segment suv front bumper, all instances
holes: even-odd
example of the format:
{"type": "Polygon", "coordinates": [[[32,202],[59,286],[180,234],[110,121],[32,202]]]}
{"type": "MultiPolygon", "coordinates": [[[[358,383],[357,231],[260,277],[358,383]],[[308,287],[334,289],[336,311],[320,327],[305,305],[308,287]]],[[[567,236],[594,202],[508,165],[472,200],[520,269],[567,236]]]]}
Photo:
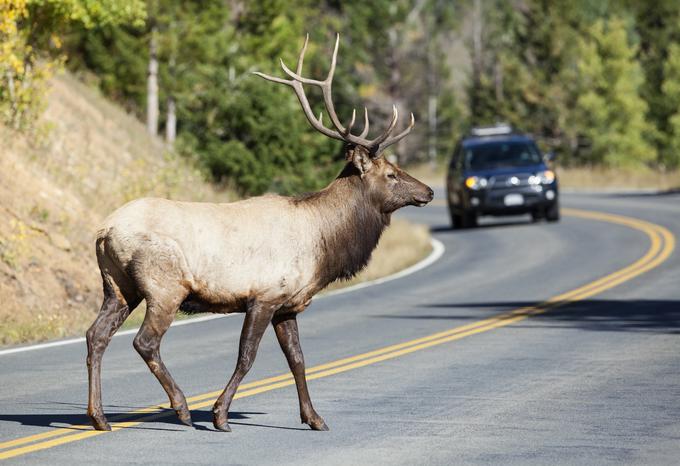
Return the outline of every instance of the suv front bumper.
{"type": "Polygon", "coordinates": [[[558,200],[558,192],[556,183],[546,185],[499,188],[476,191],[468,190],[465,202],[465,209],[476,212],[481,215],[507,215],[527,213],[550,206],[558,200]]]}

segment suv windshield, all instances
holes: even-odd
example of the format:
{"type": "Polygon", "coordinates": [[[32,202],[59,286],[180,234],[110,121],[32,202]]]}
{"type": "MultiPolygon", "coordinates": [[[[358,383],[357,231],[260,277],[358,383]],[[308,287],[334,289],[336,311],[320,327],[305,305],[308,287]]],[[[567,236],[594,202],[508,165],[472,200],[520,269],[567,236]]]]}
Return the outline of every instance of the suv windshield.
{"type": "Polygon", "coordinates": [[[538,150],[534,144],[523,142],[495,141],[472,146],[464,149],[464,165],[466,169],[473,170],[483,170],[487,169],[536,165],[542,162],[541,156],[538,150]]]}

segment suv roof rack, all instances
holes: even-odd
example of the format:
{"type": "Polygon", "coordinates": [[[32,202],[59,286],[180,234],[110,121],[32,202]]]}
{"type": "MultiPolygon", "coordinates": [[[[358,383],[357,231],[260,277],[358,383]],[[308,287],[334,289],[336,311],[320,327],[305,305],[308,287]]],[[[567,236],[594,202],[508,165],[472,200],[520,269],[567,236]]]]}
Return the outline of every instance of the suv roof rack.
{"type": "Polygon", "coordinates": [[[498,124],[491,126],[475,127],[471,129],[469,135],[472,136],[482,137],[485,136],[506,135],[511,134],[515,131],[513,129],[508,123],[498,123],[498,124]]]}

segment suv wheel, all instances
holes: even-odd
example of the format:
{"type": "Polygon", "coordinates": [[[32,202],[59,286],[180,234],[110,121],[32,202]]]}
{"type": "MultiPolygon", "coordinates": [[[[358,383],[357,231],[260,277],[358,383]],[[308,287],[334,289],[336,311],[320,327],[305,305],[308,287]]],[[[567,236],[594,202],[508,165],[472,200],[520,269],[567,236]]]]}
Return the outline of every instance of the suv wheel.
{"type": "Polygon", "coordinates": [[[462,224],[463,220],[461,215],[457,214],[452,210],[450,210],[450,214],[451,226],[452,229],[458,229],[462,228],[462,224]]]}
{"type": "Polygon", "coordinates": [[[546,209],[545,213],[545,217],[548,222],[555,222],[559,221],[560,217],[559,204],[557,201],[548,206],[546,209]]]}
{"type": "Polygon", "coordinates": [[[459,228],[464,229],[469,228],[473,228],[477,226],[478,215],[472,211],[463,211],[459,217],[459,228]]]}

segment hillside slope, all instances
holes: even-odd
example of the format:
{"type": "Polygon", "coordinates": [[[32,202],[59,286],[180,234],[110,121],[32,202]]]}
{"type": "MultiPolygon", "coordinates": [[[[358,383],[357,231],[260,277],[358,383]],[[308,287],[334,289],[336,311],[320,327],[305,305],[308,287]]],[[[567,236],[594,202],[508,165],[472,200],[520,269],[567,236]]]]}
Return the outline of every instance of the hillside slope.
{"type": "Polygon", "coordinates": [[[139,196],[152,195],[189,200],[227,199],[227,194],[219,193],[187,162],[168,152],[159,141],[148,136],[143,126],[134,118],[70,76],[65,75],[54,80],[49,102],[41,124],[43,136],[25,136],[0,125],[0,285],[0,328],[0,344],[60,337],[82,331],[93,318],[101,300],[101,285],[94,253],[94,236],[98,222],[107,214],[125,202],[139,196]]]}
{"type": "MultiPolygon", "coordinates": [[[[149,137],[141,123],[68,74],[54,80],[48,106],[36,136],[28,136],[0,126],[0,271],[0,346],[83,334],[93,320],[101,302],[101,284],[94,252],[94,236],[99,222],[109,213],[127,201],[142,196],[157,196],[187,200],[228,201],[234,194],[219,191],[185,160],[168,151],[159,140],[149,137]]],[[[430,236],[426,227],[396,219],[383,236],[367,269],[352,281],[335,284],[334,288],[387,275],[412,265],[431,251],[430,236]]],[[[125,323],[126,327],[140,325],[145,310],[141,306],[125,323]]]]}

